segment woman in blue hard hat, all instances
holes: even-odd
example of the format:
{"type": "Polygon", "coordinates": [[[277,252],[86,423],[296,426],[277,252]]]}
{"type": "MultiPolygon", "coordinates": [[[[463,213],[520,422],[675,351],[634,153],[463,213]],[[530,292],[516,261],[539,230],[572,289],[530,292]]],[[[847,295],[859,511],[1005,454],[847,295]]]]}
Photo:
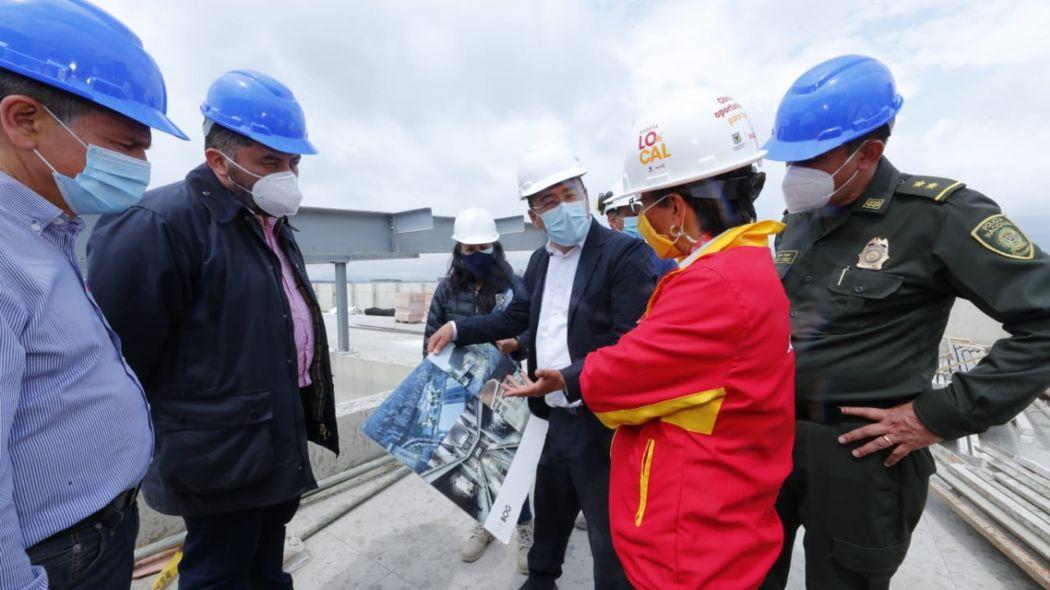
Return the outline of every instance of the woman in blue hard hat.
{"type": "Polygon", "coordinates": [[[161,71],[135,35],[122,23],[91,3],[65,0],[0,0],[0,589],[127,590],[131,582],[134,549],[138,530],[137,489],[149,466],[155,443],[148,408],[140,384],[123,360],[121,347],[84,286],[74,245],[85,224],[82,215],[119,212],[139,202],[151,178],[146,154],[153,128],[183,139],[187,138],[166,115],[166,87],[161,71]]]}
{"type": "MultiPolygon", "coordinates": [[[[515,297],[524,297],[524,286],[505,258],[494,219],[486,210],[472,207],[461,211],[455,219],[452,239],[456,242],[448,272],[438,285],[430,306],[424,337],[423,349],[425,354],[430,336],[448,322],[489,313],[495,309],[505,309],[515,297]]],[[[528,572],[527,556],[532,544],[531,509],[526,499],[518,521],[518,568],[523,574],[528,572]]],[[[462,548],[462,560],[473,563],[482,556],[494,537],[480,524],[476,524],[462,548]]],[[[528,334],[524,333],[515,338],[497,341],[495,345],[518,362],[526,358],[528,334]]]]}

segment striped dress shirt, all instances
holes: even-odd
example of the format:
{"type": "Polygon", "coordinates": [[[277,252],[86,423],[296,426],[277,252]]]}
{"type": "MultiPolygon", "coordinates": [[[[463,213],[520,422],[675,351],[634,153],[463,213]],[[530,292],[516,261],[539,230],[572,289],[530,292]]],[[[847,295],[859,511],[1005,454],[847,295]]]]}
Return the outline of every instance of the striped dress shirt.
{"type": "Polygon", "coordinates": [[[140,384],[122,357],[119,341],[86,290],[75,252],[75,240],[85,224],[78,218],[73,220],[38,194],[0,172],[0,589],[47,589],[47,578],[42,568],[31,566],[26,548],[91,516],[122,492],[138,484],[145,475],[152,455],[154,438],[146,399],[140,384]]]}
{"type": "Polygon", "coordinates": [[[301,389],[312,385],[310,373],[314,355],[314,343],[313,316],[298,286],[290,261],[279,245],[276,233],[277,217],[256,216],[263,229],[266,243],[279,260],[281,271],[281,282],[291,315],[294,339],[297,350],[298,372],[298,384],[301,389]]]}

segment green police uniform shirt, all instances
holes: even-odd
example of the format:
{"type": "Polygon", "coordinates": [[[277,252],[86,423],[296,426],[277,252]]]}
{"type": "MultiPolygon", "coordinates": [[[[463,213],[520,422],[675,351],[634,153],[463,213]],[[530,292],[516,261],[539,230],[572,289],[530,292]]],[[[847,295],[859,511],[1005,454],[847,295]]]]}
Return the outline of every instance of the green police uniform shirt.
{"type": "Polygon", "coordinates": [[[864,195],[844,208],[829,207],[785,216],[786,229],[776,240],[775,263],[791,302],[792,339],[796,352],[796,395],[800,402],[832,405],[889,404],[915,399],[916,414],[931,431],[945,439],[983,431],[992,425],[1004,423],[1025,408],[1050,382],[1050,260],[990,199],[955,180],[901,174],[884,158],[864,195]],[[1012,335],[996,343],[984,360],[968,374],[955,374],[949,387],[934,389],[931,382],[938,364],[939,346],[955,297],[963,297],[1000,323],[1012,335]]]}

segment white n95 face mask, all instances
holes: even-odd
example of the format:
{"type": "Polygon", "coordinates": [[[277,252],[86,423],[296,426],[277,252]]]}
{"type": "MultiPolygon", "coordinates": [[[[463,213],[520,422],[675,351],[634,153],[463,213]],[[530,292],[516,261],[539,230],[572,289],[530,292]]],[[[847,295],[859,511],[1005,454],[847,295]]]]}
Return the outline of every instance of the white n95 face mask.
{"type": "Polygon", "coordinates": [[[246,173],[258,179],[250,191],[236,183],[238,187],[250,193],[256,205],[264,212],[274,217],[295,216],[304,198],[298,186],[298,177],[290,171],[273,173],[265,176],[261,176],[247,170],[238,164],[229,157],[224,155],[229,162],[246,173]]]}
{"type": "Polygon", "coordinates": [[[789,213],[797,213],[825,207],[832,198],[844,188],[859,174],[859,170],[855,171],[837,190],[834,185],[834,176],[846,166],[860,152],[861,144],[840,167],[830,174],[819,169],[793,165],[789,165],[782,183],[782,189],[785,199],[787,209],[789,213]]]}

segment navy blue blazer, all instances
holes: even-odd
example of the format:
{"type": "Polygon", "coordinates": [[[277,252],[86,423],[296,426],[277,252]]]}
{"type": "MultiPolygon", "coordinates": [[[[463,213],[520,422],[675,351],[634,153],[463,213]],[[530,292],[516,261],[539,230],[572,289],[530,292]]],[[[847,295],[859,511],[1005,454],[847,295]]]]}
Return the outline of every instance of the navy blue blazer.
{"type": "MultiPolygon", "coordinates": [[[[592,220],[573,283],[568,316],[568,345],[572,364],[567,367],[537,367],[535,342],[550,254],[543,246],[533,253],[523,278],[528,297],[514,299],[508,309],[457,321],[457,344],[473,344],[514,337],[527,329],[531,337],[527,365],[530,376],[534,377],[537,368],[553,368],[562,370],[569,397],[580,398],[579,379],[586,355],[599,348],[615,344],[621,336],[633,328],[644,312],[657,280],[657,270],[652,261],[652,251],[645,242],[607,228],[592,220]]],[[[542,398],[529,398],[530,408],[539,417],[548,417],[549,408],[542,398]]]]}

